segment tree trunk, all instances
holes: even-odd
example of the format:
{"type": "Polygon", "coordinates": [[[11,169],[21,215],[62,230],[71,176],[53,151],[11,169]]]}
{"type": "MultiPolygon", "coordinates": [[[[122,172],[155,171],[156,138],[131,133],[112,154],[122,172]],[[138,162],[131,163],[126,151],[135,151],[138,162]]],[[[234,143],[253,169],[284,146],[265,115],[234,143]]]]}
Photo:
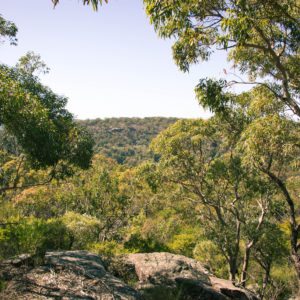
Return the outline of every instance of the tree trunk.
{"type": "Polygon", "coordinates": [[[240,240],[241,224],[239,220],[237,218],[236,223],[236,236],[235,245],[229,256],[229,265],[230,279],[234,285],[236,281],[236,277],[238,270],[238,258],[240,250],[240,240]]]}
{"type": "Polygon", "coordinates": [[[297,275],[298,279],[298,295],[300,299],[300,255],[298,252],[300,245],[298,244],[299,234],[299,225],[297,221],[297,214],[295,208],[295,202],[292,198],[288,190],[284,181],[283,181],[269,170],[264,170],[264,171],[270,178],[279,188],[283,194],[287,203],[289,207],[290,222],[291,234],[290,238],[291,248],[291,258],[292,258],[297,275]]]}
{"type": "MultiPolygon", "coordinates": [[[[250,256],[252,247],[255,245],[258,240],[258,237],[257,237],[247,242],[244,256],[242,269],[241,276],[241,284],[244,288],[246,285],[247,277],[247,273],[249,265],[250,256]]],[[[264,221],[264,218],[266,213],[266,209],[262,203],[260,205],[261,209],[261,213],[259,217],[257,226],[256,227],[256,232],[259,232],[264,221]]]]}
{"type": "Polygon", "coordinates": [[[235,283],[236,281],[237,268],[236,263],[232,262],[231,261],[229,268],[229,280],[233,282],[231,283],[235,283]]]}
{"type": "Polygon", "coordinates": [[[300,257],[299,253],[297,253],[293,248],[292,250],[292,258],[297,275],[298,279],[298,291],[297,295],[299,298],[300,300],[300,257]]]}
{"type": "Polygon", "coordinates": [[[253,241],[251,241],[251,242],[247,244],[244,256],[242,269],[241,276],[241,284],[244,288],[246,286],[247,276],[247,272],[249,264],[250,256],[251,249],[253,245],[253,241]]]}
{"type": "Polygon", "coordinates": [[[263,278],[262,289],[261,288],[260,296],[261,300],[263,300],[265,296],[266,289],[268,285],[270,280],[270,276],[271,264],[269,264],[264,268],[265,270],[265,274],[263,278]]]}

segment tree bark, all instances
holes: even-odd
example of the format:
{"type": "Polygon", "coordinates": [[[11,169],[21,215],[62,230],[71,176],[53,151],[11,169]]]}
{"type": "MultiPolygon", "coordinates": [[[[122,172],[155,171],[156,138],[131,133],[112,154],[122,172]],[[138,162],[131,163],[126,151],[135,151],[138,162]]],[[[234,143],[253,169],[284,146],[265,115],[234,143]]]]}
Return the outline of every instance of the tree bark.
{"type": "Polygon", "coordinates": [[[260,294],[261,300],[263,300],[265,296],[266,289],[269,283],[270,279],[270,275],[271,265],[267,265],[269,266],[266,266],[265,270],[265,274],[263,278],[262,288],[260,294]]]}
{"type": "MultiPolygon", "coordinates": [[[[242,270],[241,275],[241,284],[244,288],[246,285],[247,277],[247,273],[249,264],[250,256],[252,247],[255,245],[258,240],[258,237],[254,238],[247,243],[245,252],[244,257],[242,270]]],[[[261,228],[264,221],[264,218],[266,213],[266,209],[262,203],[258,204],[261,208],[261,212],[256,229],[256,232],[259,232],[261,228]]]]}
{"type": "Polygon", "coordinates": [[[247,272],[249,264],[251,249],[253,245],[253,241],[251,241],[251,242],[247,244],[244,256],[242,269],[241,276],[241,284],[244,288],[245,287],[247,279],[247,272]]]}
{"type": "Polygon", "coordinates": [[[237,218],[236,223],[236,237],[235,246],[233,250],[229,255],[229,276],[234,285],[236,281],[236,277],[238,270],[238,258],[240,250],[240,240],[241,224],[239,220],[237,218]]]}
{"type": "Polygon", "coordinates": [[[298,279],[298,296],[300,296],[300,256],[299,251],[300,245],[298,244],[299,234],[299,224],[298,224],[296,216],[295,203],[290,194],[284,182],[269,170],[264,170],[264,171],[270,178],[279,188],[283,194],[287,203],[289,207],[290,223],[291,235],[290,233],[291,254],[291,258],[292,258],[297,275],[298,279]]]}
{"type": "Polygon", "coordinates": [[[292,258],[296,271],[298,279],[298,290],[297,294],[298,298],[297,299],[299,298],[300,300],[300,257],[299,253],[295,252],[293,248],[292,250],[292,258]]]}
{"type": "Polygon", "coordinates": [[[231,283],[235,283],[236,281],[237,270],[237,266],[236,259],[232,258],[229,264],[229,280],[233,282],[231,283]]]}

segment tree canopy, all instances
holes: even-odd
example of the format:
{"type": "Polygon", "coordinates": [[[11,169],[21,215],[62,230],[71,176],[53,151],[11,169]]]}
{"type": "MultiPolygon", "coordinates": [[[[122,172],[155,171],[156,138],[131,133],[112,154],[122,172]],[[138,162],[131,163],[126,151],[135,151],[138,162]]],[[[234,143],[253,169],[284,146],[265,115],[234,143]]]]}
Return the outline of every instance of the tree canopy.
{"type": "MultiPolygon", "coordinates": [[[[264,85],[275,95],[277,100],[281,102],[296,115],[300,117],[299,93],[300,89],[299,76],[300,65],[299,61],[300,21],[300,5],[298,0],[273,1],[257,0],[245,1],[221,0],[205,1],[194,0],[188,1],[144,0],[147,12],[160,37],[176,39],[173,48],[173,57],[181,70],[188,71],[191,64],[197,63],[202,60],[208,60],[214,51],[221,50],[229,50],[228,58],[242,74],[247,74],[249,81],[240,80],[227,83],[223,81],[221,87],[235,83],[243,83],[264,85]]],[[[208,99],[214,103],[216,94],[212,94],[208,99]]],[[[207,83],[211,85],[212,81],[207,83]]]]}
{"type": "Polygon", "coordinates": [[[35,165],[43,167],[53,165],[62,160],[84,168],[88,167],[92,154],[92,147],[93,143],[89,135],[73,121],[73,116],[64,108],[68,100],[64,97],[58,96],[49,89],[41,84],[36,76],[26,69],[21,68],[22,64],[15,68],[11,68],[4,65],[0,65],[0,79],[1,83],[0,100],[0,123],[5,126],[6,130],[17,138],[18,142],[35,165]]]}
{"type": "MultiPolygon", "coordinates": [[[[83,4],[86,5],[92,5],[93,9],[96,10],[98,9],[99,5],[102,5],[104,1],[106,3],[109,1],[107,0],[82,0],[83,4]]],[[[60,1],[61,0],[52,0],[52,1],[55,7],[60,1]]]]}
{"type": "Polygon", "coordinates": [[[6,38],[7,39],[9,40],[11,45],[16,45],[17,41],[16,34],[17,36],[18,29],[16,25],[12,22],[5,19],[0,15],[0,42],[4,42],[6,38]]]}
{"type": "MultiPolygon", "coordinates": [[[[40,168],[44,168],[49,166],[54,167],[59,163],[64,170],[67,165],[83,168],[88,168],[91,161],[93,150],[93,141],[90,135],[74,121],[73,115],[66,110],[67,97],[56,95],[52,90],[41,83],[35,73],[47,73],[49,70],[40,57],[32,52],[28,52],[25,56],[21,57],[19,61],[15,67],[10,67],[3,64],[0,65],[0,125],[10,134],[16,138],[17,142],[34,167],[40,168]]],[[[0,38],[4,39],[8,38],[13,45],[16,45],[16,40],[17,28],[14,23],[8,21],[1,17],[0,22],[0,38]]]]}

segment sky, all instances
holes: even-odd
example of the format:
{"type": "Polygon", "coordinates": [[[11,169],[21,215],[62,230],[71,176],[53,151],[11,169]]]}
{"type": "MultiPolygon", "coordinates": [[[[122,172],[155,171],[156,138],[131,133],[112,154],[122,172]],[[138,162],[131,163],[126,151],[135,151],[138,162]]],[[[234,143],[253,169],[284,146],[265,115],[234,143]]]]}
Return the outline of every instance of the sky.
{"type": "Polygon", "coordinates": [[[144,11],[142,0],[113,0],[101,7],[98,12],[94,12],[91,7],[82,5],[82,1],[76,0],[60,0],[60,4],[54,9],[51,0],[0,0],[0,13],[4,18],[15,22],[19,29],[17,46],[10,46],[8,42],[0,45],[0,62],[10,65],[15,65],[18,59],[28,51],[33,51],[41,56],[50,69],[50,74],[41,77],[41,81],[55,92],[69,98],[67,107],[77,118],[82,119],[117,117],[148,117],[153,116],[195,118],[201,117],[205,118],[209,116],[209,112],[205,112],[199,105],[195,97],[194,89],[200,78],[209,77],[217,78],[224,77],[224,70],[229,68],[225,52],[219,52],[213,56],[209,62],[202,63],[192,67],[189,73],[184,73],[180,71],[173,61],[171,48],[172,40],[159,39],[144,11]]]}

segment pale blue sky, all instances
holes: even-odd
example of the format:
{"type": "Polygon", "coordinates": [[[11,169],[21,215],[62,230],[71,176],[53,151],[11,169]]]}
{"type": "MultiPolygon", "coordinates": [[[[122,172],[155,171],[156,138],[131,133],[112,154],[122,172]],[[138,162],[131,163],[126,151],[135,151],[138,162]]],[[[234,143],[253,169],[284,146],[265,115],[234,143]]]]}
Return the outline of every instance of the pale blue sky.
{"type": "Polygon", "coordinates": [[[54,10],[50,0],[1,0],[0,11],[4,18],[14,21],[19,29],[18,37],[19,41],[17,47],[11,46],[7,43],[0,46],[0,61],[10,65],[15,64],[18,58],[30,50],[40,54],[51,70],[50,74],[43,77],[42,81],[49,86],[56,92],[69,98],[68,108],[78,118],[132,117],[159,116],[190,117],[204,117],[208,115],[200,107],[195,99],[194,88],[200,77],[224,77],[223,69],[228,67],[226,60],[226,53],[220,53],[212,57],[210,62],[200,64],[192,68],[190,74],[185,74],[179,71],[172,58],[171,47],[171,41],[158,38],[145,13],[143,7],[142,0],[111,0],[109,4],[102,6],[98,12],[93,12],[91,7],[84,6],[77,0],[63,0],[54,10]]]}

